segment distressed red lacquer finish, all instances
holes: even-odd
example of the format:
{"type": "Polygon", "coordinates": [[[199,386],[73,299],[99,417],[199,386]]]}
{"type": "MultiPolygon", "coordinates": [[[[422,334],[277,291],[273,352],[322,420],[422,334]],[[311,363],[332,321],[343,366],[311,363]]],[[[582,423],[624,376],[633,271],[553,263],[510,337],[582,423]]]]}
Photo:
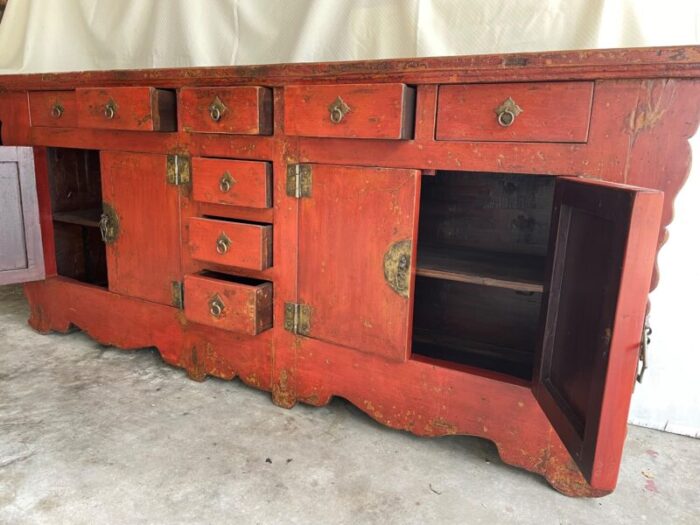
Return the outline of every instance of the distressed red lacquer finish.
{"type": "Polygon", "coordinates": [[[29,99],[32,126],[65,127],[76,127],[78,120],[77,107],[75,91],[45,91],[43,92],[29,92],[29,99]]]}
{"type": "Polygon", "coordinates": [[[315,137],[332,137],[394,139],[406,139],[412,136],[415,93],[414,89],[403,84],[359,84],[316,86],[290,86],[285,89],[285,132],[289,135],[297,135],[315,137]]]}
{"type": "Polygon", "coordinates": [[[550,83],[531,83],[460,85],[440,86],[438,98],[437,139],[445,140],[543,142],[585,142],[587,138],[594,86],[592,82],[572,82],[550,83]]]}
{"type": "Polygon", "coordinates": [[[253,135],[259,134],[266,135],[271,132],[271,93],[269,89],[257,86],[249,87],[223,88],[187,88],[180,90],[179,101],[181,111],[180,118],[181,125],[184,130],[195,132],[226,133],[236,134],[253,135]]]}
{"type": "Polygon", "coordinates": [[[319,406],[340,395],[383,424],[424,436],[465,434],[493,440],[504,462],[543,475],[558,491],[574,496],[602,496],[615,488],[642,331],[654,261],[690,163],[689,139],[700,121],[700,47],[670,47],[317,64],[0,76],[0,139],[4,145],[33,145],[47,279],[25,286],[31,309],[30,325],[43,332],[78,326],[102,343],[125,349],[156,346],[167,363],[184,368],[192,379],[239,377],[251,386],[269,391],[275,404],[289,408],[299,401],[319,406]],[[497,226],[506,254],[478,252],[497,226]],[[438,253],[445,267],[420,268],[422,257],[438,253]],[[524,288],[520,275],[547,276],[524,288]]]}
{"type": "Polygon", "coordinates": [[[192,195],[194,199],[200,202],[216,204],[222,204],[247,208],[269,208],[271,204],[271,164],[265,162],[204,158],[198,157],[192,160],[193,170],[192,195]]]}
{"type": "Polygon", "coordinates": [[[76,90],[76,99],[81,102],[77,105],[78,121],[78,126],[88,128],[127,130],[156,131],[171,131],[175,129],[175,97],[174,92],[150,87],[116,87],[107,89],[97,88],[80,88],[76,90]]]}

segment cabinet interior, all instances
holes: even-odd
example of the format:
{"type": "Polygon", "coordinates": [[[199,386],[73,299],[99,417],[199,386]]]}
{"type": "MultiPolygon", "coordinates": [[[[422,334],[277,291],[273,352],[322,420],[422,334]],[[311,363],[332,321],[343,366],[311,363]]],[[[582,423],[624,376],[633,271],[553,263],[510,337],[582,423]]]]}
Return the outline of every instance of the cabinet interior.
{"type": "Polygon", "coordinates": [[[434,175],[424,175],[422,182],[418,239],[412,350],[414,354],[495,371],[526,379],[532,377],[533,357],[538,331],[553,198],[554,181],[552,177],[526,175],[439,171],[434,175]]]}
{"type": "Polygon", "coordinates": [[[47,155],[57,270],[57,274],[100,286],[107,286],[106,250],[99,231],[99,223],[102,210],[102,199],[99,151],[91,150],[60,148],[47,148],[47,155]]]}

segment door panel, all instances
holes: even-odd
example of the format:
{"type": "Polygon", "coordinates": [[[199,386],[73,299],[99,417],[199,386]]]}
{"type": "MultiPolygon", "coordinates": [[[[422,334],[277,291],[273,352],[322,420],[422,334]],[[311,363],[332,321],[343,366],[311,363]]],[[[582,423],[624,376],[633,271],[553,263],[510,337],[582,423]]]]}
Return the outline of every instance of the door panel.
{"type": "Polygon", "coordinates": [[[407,359],[410,337],[410,314],[413,283],[417,218],[416,208],[419,195],[420,173],[414,170],[313,165],[311,196],[300,199],[299,268],[299,301],[311,308],[309,336],[315,338],[400,361],[407,359]],[[385,276],[385,261],[392,270],[385,276]]]}
{"type": "Polygon", "coordinates": [[[41,233],[38,204],[35,182],[34,161],[32,147],[0,147],[0,284],[18,283],[43,279],[45,275],[41,233]]]}
{"type": "Polygon", "coordinates": [[[626,431],[627,417],[634,380],[651,276],[655,260],[663,197],[662,193],[646,189],[580,179],[558,179],[555,191],[549,261],[545,285],[542,336],[533,383],[534,394],[584,475],[594,488],[611,490],[615,487],[626,431]]]}
{"type": "Polygon", "coordinates": [[[171,304],[173,300],[173,282],[182,280],[180,250],[179,188],[166,182],[167,157],[162,155],[110,152],[101,152],[103,208],[115,210],[118,223],[116,240],[107,244],[107,261],[109,289],[115,292],[164,304],[171,304]]]}

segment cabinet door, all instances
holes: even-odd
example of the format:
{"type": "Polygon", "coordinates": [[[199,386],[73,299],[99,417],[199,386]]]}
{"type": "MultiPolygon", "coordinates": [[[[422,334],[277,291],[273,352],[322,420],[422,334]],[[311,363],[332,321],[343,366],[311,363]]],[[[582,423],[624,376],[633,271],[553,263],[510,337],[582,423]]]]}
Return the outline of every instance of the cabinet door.
{"type": "Polygon", "coordinates": [[[166,178],[168,158],[164,155],[116,152],[101,152],[101,159],[103,194],[103,208],[108,218],[114,238],[106,243],[109,290],[163,304],[173,304],[173,283],[181,281],[180,246],[179,188],[168,183],[166,178]]]}
{"type": "Polygon", "coordinates": [[[416,207],[419,196],[420,173],[414,170],[320,165],[311,165],[311,195],[300,199],[299,266],[299,300],[309,313],[307,336],[382,356],[394,360],[406,360],[410,339],[409,324],[415,260],[416,207]]]}
{"type": "Polygon", "coordinates": [[[40,280],[45,277],[42,243],[37,196],[35,184],[34,161],[32,147],[0,147],[0,284],[6,284],[40,280]]]}
{"type": "Polygon", "coordinates": [[[585,477],[594,488],[612,490],[616,483],[626,431],[628,411],[633,388],[649,288],[656,254],[663,195],[653,190],[580,179],[559,179],[555,191],[549,261],[544,293],[542,337],[534,375],[534,394],[585,477]]]}

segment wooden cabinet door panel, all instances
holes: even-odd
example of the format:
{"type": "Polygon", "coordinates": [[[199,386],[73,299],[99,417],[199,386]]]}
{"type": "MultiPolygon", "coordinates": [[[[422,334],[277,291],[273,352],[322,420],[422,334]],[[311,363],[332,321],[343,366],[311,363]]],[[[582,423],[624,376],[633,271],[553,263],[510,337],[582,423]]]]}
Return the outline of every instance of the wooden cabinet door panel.
{"type": "Polygon", "coordinates": [[[549,261],[544,292],[542,338],[536,361],[533,386],[534,393],[559,435],[590,484],[597,489],[612,490],[616,483],[625,436],[629,406],[634,383],[647,300],[658,240],[663,194],[653,190],[580,179],[559,179],[555,191],[549,261]]]}
{"type": "Polygon", "coordinates": [[[417,200],[419,196],[420,173],[414,170],[318,165],[312,165],[312,183],[311,196],[300,199],[299,266],[299,301],[311,309],[309,336],[315,338],[400,361],[407,359],[410,337],[410,316],[415,254],[415,234],[417,226],[417,200]],[[392,275],[385,276],[384,262],[388,258],[401,265],[406,284],[403,290],[392,287],[392,275]],[[407,250],[400,262],[397,247],[407,250]]]}
{"type": "Polygon", "coordinates": [[[118,233],[115,241],[107,244],[107,261],[109,289],[115,292],[165,304],[172,304],[173,281],[182,281],[180,258],[180,233],[179,188],[166,182],[167,156],[161,155],[102,151],[101,156],[103,194],[103,205],[114,210],[118,220],[118,233]]]}
{"type": "Polygon", "coordinates": [[[0,147],[0,284],[17,283],[43,279],[45,274],[39,214],[34,174],[34,161],[32,148],[24,147],[0,147]]]}

